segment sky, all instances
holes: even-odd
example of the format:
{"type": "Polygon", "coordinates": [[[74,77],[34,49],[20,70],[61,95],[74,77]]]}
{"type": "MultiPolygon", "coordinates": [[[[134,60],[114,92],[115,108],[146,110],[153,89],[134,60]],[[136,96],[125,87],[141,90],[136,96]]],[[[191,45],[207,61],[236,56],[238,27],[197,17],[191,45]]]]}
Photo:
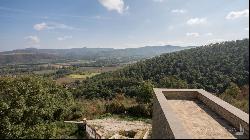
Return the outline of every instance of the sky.
{"type": "Polygon", "coordinates": [[[33,47],[41,49],[56,49],[79,48],[85,47],[94,48],[131,48],[147,46],[168,45],[188,46],[193,45],[201,45],[228,40],[233,40],[249,38],[249,0],[0,0],[0,51],[29,48],[33,47]]]}

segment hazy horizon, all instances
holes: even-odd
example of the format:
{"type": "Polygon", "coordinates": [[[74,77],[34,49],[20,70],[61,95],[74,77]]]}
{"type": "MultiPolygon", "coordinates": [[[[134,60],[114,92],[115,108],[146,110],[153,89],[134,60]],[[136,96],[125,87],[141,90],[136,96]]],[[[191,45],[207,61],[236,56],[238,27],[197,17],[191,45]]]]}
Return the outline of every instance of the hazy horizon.
{"type": "MultiPolygon", "coordinates": [[[[119,48],[103,47],[85,47],[87,46],[72,48],[40,48],[32,47],[17,49],[8,50],[2,51],[0,49],[0,52],[11,51],[17,50],[32,49],[53,49],[58,50],[77,49],[85,48],[92,49],[119,49],[117,50],[122,49],[132,49],[148,47],[157,47],[172,46],[184,48],[187,47],[198,47],[206,45],[214,44],[216,43],[225,42],[223,41],[216,41],[218,42],[213,42],[201,45],[185,46],[172,45],[168,44],[164,45],[160,45],[150,46],[148,45],[140,47],[126,48],[119,48]]],[[[250,39],[248,38],[241,38],[243,39],[239,39],[237,40],[250,39]]],[[[237,41],[235,40],[224,40],[227,41],[237,41]]]]}
{"type": "Polygon", "coordinates": [[[175,1],[163,0],[76,0],[72,1],[68,0],[55,0],[51,1],[45,0],[25,0],[21,1],[17,0],[0,0],[0,51],[8,51],[18,49],[32,48],[45,49],[60,49],[81,48],[85,47],[92,48],[113,48],[117,49],[132,48],[138,48],[146,46],[160,46],[169,45],[185,47],[186,46],[198,46],[205,45],[216,42],[249,38],[249,0],[236,1],[232,0],[205,0],[201,1],[193,0],[177,0],[175,1]]]}
{"type": "Polygon", "coordinates": [[[58,50],[69,49],[79,49],[83,48],[94,49],[134,49],[138,48],[151,47],[157,47],[161,46],[159,47],[169,46],[184,47],[197,47],[195,46],[184,46],[170,45],[160,45],[156,46],[144,46],[140,47],[128,48],[116,48],[102,47],[97,48],[99,47],[84,47],[70,48],[39,48],[33,47],[18,49],[9,50],[1,51],[0,52],[10,51],[17,50],[32,49],[54,49],[58,50]]]}

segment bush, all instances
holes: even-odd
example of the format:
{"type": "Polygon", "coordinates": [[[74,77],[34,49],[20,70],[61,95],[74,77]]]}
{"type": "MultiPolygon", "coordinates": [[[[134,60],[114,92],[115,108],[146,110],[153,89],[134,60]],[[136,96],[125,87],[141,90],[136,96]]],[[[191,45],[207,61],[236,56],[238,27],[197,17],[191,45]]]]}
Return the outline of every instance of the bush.
{"type": "Polygon", "coordinates": [[[68,119],[69,120],[75,120],[81,118],[83,114],[83,108],[81,107],[77,104],[75,105],[70,109],[71,111],[71,113],[68,119]]]}
{"type": "Polygon", "coordinates": [[[63,133],[67,135],[72,132],[64,133],[63,131],[68,131],[67,125],[59,125],[59,123],[68,118],[71,113],[70,107],[75,103],[70,93],[61,87],[56,85],[53,81],[47,79],[35,76],[29,76],[5,77],[0,77],[0,138],[15,138],[56,138],[60,135],[57,134],[63,133]]]}
{"type": "Polygon", "coordinates": [[[151,113],[150,112],[147,107],[143,104],[138,104],[140,105],[133,106],[128,108],[127,110],[129,115],[137,117],[149,117],[151,113]]]}
{"type": "Polygon", "coordinates": [[[108,104],[106,104],[106,112],[109,113],[117,114],[121,114],[125,113],[125,109],[126,110],[124,105],[116,101],[113,102],[108,104]]]}
{"type": "Polygon", "coordinates": [[[234,83],[230,83],[230,86],[226,89],[225,94],[232,96],[234,98],[236,98],[240,93],[241,92],[239,87],[234,83]]]}
{"type": "Polygon", "coordinates": [[[139,103],[150,103],[152,99],[153,95],[153,84],[152,86],[151,82],[147,81],[145,82],[143,82],[139,87],[139,88],[138,92],[136,96],[138,97],[136,98],[139,103]]]}

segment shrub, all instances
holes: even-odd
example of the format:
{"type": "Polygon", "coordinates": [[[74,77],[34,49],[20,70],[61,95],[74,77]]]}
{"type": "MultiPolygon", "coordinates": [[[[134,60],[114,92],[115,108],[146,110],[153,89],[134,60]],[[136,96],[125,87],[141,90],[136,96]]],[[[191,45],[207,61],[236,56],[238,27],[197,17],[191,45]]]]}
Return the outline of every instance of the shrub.
{"type": "Polygon", "coordinates": [[[143,104],[138,104],[140,105],[133,106],[128,108],[127,110],[129,115],[137,117],[146,117],[150,116],[150,112],[147,107],[143,104]]]}
{"type": "Polygon", "coordinates": [[[113,102],[112,102],[108,104],[106,104],[106,111],[107,113],[120,114],[125,113],[125,106],[122,104],[116,101],[115,101],[113,102]]]}
{"type": "Polygon", "coordinates": [[[230,86],[226,89],[225,94],[227,94],[233,97],[234,98],[236,98],[240,93],[241,92],[239,87],[234,83],[230,83],[230,86]]]}
{"type": "MultiPolygon", "coordinates": [[[[28,75],[30,76],[4,77],[0,77],[0,138],[53,138],[57,138],[58,134],[69,129],[65,126],[58,123],[68,118],[69,114],[71,114],[70,107],[73,105],[74,101],[71,95],[67,91],[50,80],[44,78],[28,75]]],[[[70,132],[64,134],[67,135],[72,132],[70,132]]]]}

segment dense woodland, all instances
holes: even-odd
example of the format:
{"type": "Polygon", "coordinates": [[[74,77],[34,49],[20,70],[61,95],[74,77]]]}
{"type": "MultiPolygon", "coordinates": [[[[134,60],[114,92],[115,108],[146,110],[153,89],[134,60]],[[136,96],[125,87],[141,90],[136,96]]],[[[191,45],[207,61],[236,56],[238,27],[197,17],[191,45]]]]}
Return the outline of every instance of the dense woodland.
{"type": "MultiPolygon", "coordinates": [[[[249,85],[249,39],[218,43],[209,45],[182,51],[164,54],[160,56],[133,64],[115,72],[101,74],[83,82],[74,93],[77,97],[81,96],[84,98],[112,98],[118,93],[123,93],[129,97],[136,97],[141,96],[149,97],[147,91],[143,95],[142,88],[148,85],[144,83],[151,83],[154,87],[169,88],[201,88],[218,95],[218,96],[226,91],[233,84],[239,87],[249,85]]],[[[247,98],[247,102],[243,103],[246,108],[242,109],[248,113],[248,95],[242,99],[247,98]]]]}
{"type": "Polygon", "coordinates": [[[250,112],[248,107],[249,101],[249,38],[244,40],[232,41],[214,44],[166,54],[146,60],[135,63],[113,72],[106,72],[87,79],[69,87],[64,87],[55,83],[51,77],[47,77],[32,75],[24,75],[0,76],[0,138],[75,138],[79,137],[78,130],[75,125],[69,125],[62,122],[65,120],[78,120],[85,117],[90,119],[118,114],[121,117],[129,117],[134,119],[143,118],[152,118],[152,101],[153,87],[170,88],[202,88],[216,95],[246,112],[250,112]]]}

